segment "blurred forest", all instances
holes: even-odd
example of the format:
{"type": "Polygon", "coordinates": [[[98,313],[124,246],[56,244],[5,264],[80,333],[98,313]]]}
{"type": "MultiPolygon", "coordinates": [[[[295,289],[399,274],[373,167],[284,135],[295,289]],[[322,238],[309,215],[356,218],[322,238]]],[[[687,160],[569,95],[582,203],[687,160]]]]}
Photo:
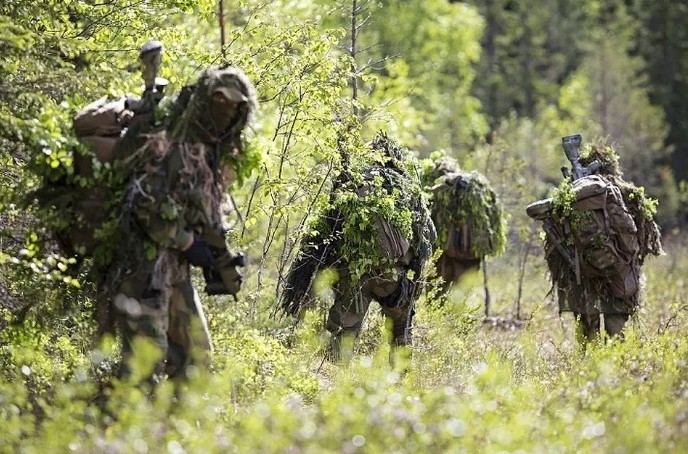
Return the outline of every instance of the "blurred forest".
{"type": "MultiPolygon", "coordinates": [[[[526,205],[545,196],[561,179],[560,167],[566,164],[560,137],[581,132],[584,142],[603,137],[615,144],[625,176],[659,201],[658,218],[667,244],[676,246],[675,255],[649,275],[673,280],[671,290],[654,282],[648,297],[666,310],[647,322],[657,333],[671,332],[686,307],[676,297],[684,290],[682,256],[688,219],[688,13],[688,3],[680,0],[402,0],[27,0],[4,0],[0,6],[0,362],[0,415],[14,421],[6,433],[8,446],[20,446],[41,421],[52,421],[35,441],[61,449],[73,446],[61,429],[70,421],[92,421],[94,417],[81,407],[54,414],[66,401],[87,399],[72,388],[63,396],[57,383],[76,383],[93,368],[90,284],[86,266],[74,275],[71,258],[62,256],[50,233],[55,214],[42,212],[28,195],[45,182],[72,175],[76,141],[70,120],[80,108],[99,97],[141,93],[142,82],[136,56],[146,39],[159,39],[166,46],[160,75],[170,80],[169,93],[179,90],[208,65],[228,63],[242,68],[257,86],[260,104],[256,123],[247,134],[248,145],[262,157],[252,174],[229,189],[239,210],[233,218],[232,244],[248,254],[247,278],[238,301],[204,298],[217,348],[218,374],[240,377],[222,384],[221,419],[205,418],[249,437],[260,432],[250,418],[270,411],[302,430],[338,403],[319,397],[318,390],[337,389],[349,397],[379,379],[383,386],[394,386],[380,371],[364,385],[336,382],[336,371],[313,380],[315,340],[307,337],[319,328],[322,314],[309,318],[296,334],[292,322],[270,318],[282,281],[312,214],[326,203],[329,184],[340,163],[337,148],[343,124],[356,124],[359,139],[366,142],[381,128],[423,158],[438,150],[456,157],[463,168],[482,172],[497,190],[509,216],[509,243],[505,256],[490,263],[490,286],[495,311],[538,321],[523,345],[511,338],[479,337],[475,304],[482,304],[482,281],[458,292],[452,317],[430,312],[420,314],[420,360],[438,367],[433,373],[421,368],[401,394],[417,389],[446,389],[452,376],[467,380],[459,387],[480,393],[496,384],[484,403],[502,401],[514,419],[492,421],[504,428],[519,418],[518,407],[531,395],[550,388],[565,397],[566,383],[586,384],[593,378],[574,375],[575,355],[547,367],[546,361],[575,349],[565,339],[569,330],[541,344],[542,325],[559,327],[545,281],[538,226],[524,214],[526,205]],[[294,391],[316,408],[302,415],[281,398],[294,391]],[[477,370],[495,372],[484,382],[468,384],[477,370]],[[473,341],[453,340],[439,347],[432,342],[450,334],[473,341]],[[292,354],[308,363],[299,370],[285,358],[292,354]],[[305,346],[293,354],[285,350],[299,339],[305,346]],[[521,386],[513,395],[502,390],[514,382],[521,386]],[[447,356],[446,345],[464,360],[447,356]],[[289,419],[295,410],[305,425],[289,419]],[[253,404],[266,398],[269,410],[253,404]]],[[[89,441],[74,451],[147,452],[126,439],[135,424],[153,424],[154,408],[126,401],[140,413],[101,438],[88,431],[72,436],[89,441]]],[[[539,429],[548,442],[585,451],[614,444],[595,445],[594,437],[556,441],[567,429],[552,422],[551,432],[523,420],[522,435],[493,445],[507,449],[539,429]]],[[[631,347],[643,344],[631,336],[614,364],[631,375],[618,378],[631,393],[640,375],[662,369],[653,359],[632,357],[631,347]]],[[[648,401],[667,391],[685,397],[684,381],[677,385],[684,359],[676,358],[662,388],[647,388],[648,401]]],[[[669,438],[685,448],[685,413],[683,419],[668,423],[669,438]]],[[[670,337],[651,340],[659,351],[684,355],[688,345],[672,346],[670,337]]],[[[243,445],[248,452],[288,451],[276,438],[273,445],[243,445]]],[[[220,442],[232,432],[215,431],[217,453],[248,441],[220,442]]],[[[342,453],[334,427],[320,447],[342,453]]],[[[145,443],[173,442],[152,425],[145,443]]],[[[627,440],[627,450],[656,447],[648,438],[627,440]]],[[[663,408],[665,418],[679,417],[678,402],[663,408]]],[[[586,359],[593,368],[610,358],[601,353],[586,359]]],[[[461,419],[480,418],[483,410],[471,407],[461,419]]],[[[191,437],[192,428],[180,425],[169,432],[191,437]]],[[[433,393],[425,415],[432,418],[433,406],[442,399],[433,393]]],[[[590,417],[575,430],[598,430],[590,417]]],[[[623,431],[607,426],[607,435],[622,437],[623,431]]],[[[352,139],[353,160],[364,156],[352,139]]],[[[373,351],[368,337],[363,336],[362,351],[373,351]]],[[[97,373],[108,374],[102,357],[97,373]]],[[[418,432],[417,449],[427,448],[418,432]]]]}
{"type": "MultiPolygon", "coordinates": [[[[688,5],[669,1],[532,2],[362,1],[241,2],[224,5],[226,15],[220,27],[217,2],[188,0],[133,3],[125,1],[5,2],[0,10],[0,92],[2,183],[0,206],[3,223],[2,264],[39,258],[50,232],[36,224],[25,195],[42,183],[70,173],[75,142],[69,118],[83,105],[104,95],[117,96],[141,91],[136,55],[144,39],[155,38],[167,45],[161,74],[172,82],[169,92],[176,91],[208,64],[229,63],[242,67],[256,82],[263,103],[250,143],[265,157],[262,165],[245,184],[232,190],[246,221],[240,230],[243,243],[257,248],[254,259],[260,258],[259,287],[267,262],[281,270],[291,257],[293,229],[304,225],[305,207],[315,207],[311,189],[321,187],[336,161],[334,144],[338,118],[355,117],[364,141],[381,128],[424,157],[439,149],[457,157],[464,168],[483,172],[498,189],[512,217],[511,230],[515,235],[531,224],[523,215],[524,205],[543,196],[560,180],[559,168],[564,162],[558,138],[580,131],[586,140],[603,137],[617,145],[626,179],[645,187],[648,194],[660,201],[658,220],[667,234],[686,223],[688,131],[685,78],[688,51],[682,19],[688,19],[688,5]]],[[[23,268],[40,274],[49,268],[30,260],[23,268]]],[[[14,283],[4,282],[3,293],[14,283]]]]}

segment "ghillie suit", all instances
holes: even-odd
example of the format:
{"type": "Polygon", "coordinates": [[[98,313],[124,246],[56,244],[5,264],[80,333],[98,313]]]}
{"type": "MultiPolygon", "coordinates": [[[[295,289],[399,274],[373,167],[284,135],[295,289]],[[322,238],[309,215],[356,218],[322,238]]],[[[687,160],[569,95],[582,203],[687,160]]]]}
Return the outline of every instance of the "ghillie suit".
{"type": "Polygon", "coordinates": [[[544,247],[553,290],[556,289],[560,311],[572,311],[578,322],[578,335],[582,342],[599,336],[600,314],[605,314],[605,330],[609,336],[620,335],[626,321],[639,305],[641,297],[641,267],[647,254],[658,255],[662,252],[659,229],[653,218],[656,202],[645,197],[643,189],[623,180],[618,164],[618,156],[611,146],[594,144],[578,159],[572,159],[572,163],[589,174],[583,176],[566,178],[550,198],[528,205],[527,215],[542,222],[545,233],[544,247]]]}
{"type": "Polygon", "coordinates": [[[427,172],[424,179],[426,186],[431,192],[431,217],[437,229],[437,247],[443,251],[436,264],[438,274],[443,278],[445,291],[451,285],[457,282],[466,271],[473,270],[477,271],[485,256],[499,254],[504,251],[506,242],[506,222],[503,209],[496,194],[484,176],[477,172],[464,172],[460,170],[458,164],[454,159],[445,156],[436,160],[432,169],[427,172]]]}
{"type": "Polygon", "coordinates": [[[382,155],[382,159],[371,163],[359,173],[348,169],[339,176],[330,195],[330,207],[318,217],[313,229],[316,233],[303,239],[300,252],[288,273],[280,301],[281,310],[296,317],[309,302],[311,286],[319,270],[330,268],[337,271],[338,279],[334,286],[335,300],[328,317],[325,328],[333,334],[331,353],[335,359],[341,356],[341,336],[358,337],[371,300],[378,301],[386,318],[391,321],[393,346],[410,345],[412,338],[412,318],[414,314],[414,305],[421,292],[421,276],[423,265],[431,254],[435,233],[417,177],[406,170],[402,161],[404,150],[381,132],[369,145],[372,151],[382,155]]]}
{"type": "Polygon", "coordinates": [[[182,378],[195,359],[205,363],[212,348],[202,309],[191,283],[189,265],[203,267],[208,293],[237,295],[242,279],[237,267],[244,266],[243,255],[230,252],[226,246],[223,219],[223,205],[225,193],[225,172],[241,170],[243,154],[242,133],[256,107],[256,99],[253,86],[243,73],[236,69],[212,67],[203,72],[195,85],[176,101],[168,128],[150,136],[144,146],[136,150],[121,150],[124,162],[133,169],[123,209],[122,222],[123,242],[109,281],[115,310],[119,316],[124,348],[122,375],[128,375],[134,337],[147,338],[160,348],[166,361],[158,364],[157,373],[164,367],[168,375],[182,378]]]}

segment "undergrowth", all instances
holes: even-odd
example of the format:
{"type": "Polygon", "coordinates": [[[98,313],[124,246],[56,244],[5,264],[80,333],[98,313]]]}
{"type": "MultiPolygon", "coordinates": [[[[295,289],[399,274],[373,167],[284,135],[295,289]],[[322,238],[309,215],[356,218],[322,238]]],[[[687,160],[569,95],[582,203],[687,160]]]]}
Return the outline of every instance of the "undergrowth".
{"type": "MultiPolygon", "coordinates": [[[[645,304],[628,328],[625,342],[591,346],[584,352],[573,341],[572,319],[565,314],[560,319],[548,298],[542,257],[531,257],[523,288],[524,327],[498,328],[483,324],[483,276],[474,276],[463,282],[443,305],[422,299],[418,302],[413,356],[392,366],[378,311],[373,307],[355,357],[349,364],[332,364],[322,359],[327,340],[322,331],[322,311],[310,311],[301,322],[269,320],[263,310],[253,315],[240,304],[208,303],[215,348],[212,371],[197,370],[190,382],[178,388],[170,381],[161,382],[150,397],[148,389],[110,380],[118,346],[110,340],[93,349],[89,321],[76,309],[63,319],[50,319],[33,310],[20,328],[9,324],[0,334],[0,417],[3,421],[0,452],[106,452],[110,453],[281,452],[686,452],[688,448],[688,339],[683,335],[688,319],[687,308],[681,297],[688,289],[688,261],[676,247],[669,246],[669,255],[648,260],[645,304]]],[[[493,309],[510,319],[516,291],[514,256],[490,261],[489,282],[493,309]]]]}

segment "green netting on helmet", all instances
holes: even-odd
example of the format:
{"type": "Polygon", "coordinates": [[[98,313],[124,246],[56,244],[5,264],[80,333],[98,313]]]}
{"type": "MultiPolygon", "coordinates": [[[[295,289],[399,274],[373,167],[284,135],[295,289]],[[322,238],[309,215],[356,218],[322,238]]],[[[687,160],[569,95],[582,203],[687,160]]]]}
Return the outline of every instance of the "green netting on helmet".
{"type": "MultiPolygon", "coordinates": [[[[436,225],[439,244],[446,246],[450,230],[454,229],[461,230],[465,226],[470,237],[470,249],[473,255],[478,258],[488,255],[499,254],[504,251],[506,244],[506,217],[497,195],[485,177],[476,171],[471,172],[449,171],[432,180],[438,183],[433,187],[431,208],[432,218],[436,225]]],[[[451,160],[446,160],[439,165],[451,167],[451,160]]]]}

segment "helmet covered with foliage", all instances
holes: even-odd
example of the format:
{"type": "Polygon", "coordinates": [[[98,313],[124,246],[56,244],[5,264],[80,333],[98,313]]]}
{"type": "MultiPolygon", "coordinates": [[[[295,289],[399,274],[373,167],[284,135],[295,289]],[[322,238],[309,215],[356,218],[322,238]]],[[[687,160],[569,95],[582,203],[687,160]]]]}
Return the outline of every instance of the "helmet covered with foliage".
{"type": "Polygon", "coordinates": [[[461,171],[460,166],[457,160],[440,152],[434,152],[429,159],[424,160],[422,180],[423,184],[426,188],[430,188],[434,186],[437,181],[437,179],[449,173],[461,171]]]}
{"type": "Polygon", "coordinates": [[[392,168],[403,169],[403,163],[406,159],[405,153],[409,153],[401,145],[392,139],[383,131],[379,131],[375,138],[368,144],[373,151],[381,153],[385,165],[392,168]]]}

